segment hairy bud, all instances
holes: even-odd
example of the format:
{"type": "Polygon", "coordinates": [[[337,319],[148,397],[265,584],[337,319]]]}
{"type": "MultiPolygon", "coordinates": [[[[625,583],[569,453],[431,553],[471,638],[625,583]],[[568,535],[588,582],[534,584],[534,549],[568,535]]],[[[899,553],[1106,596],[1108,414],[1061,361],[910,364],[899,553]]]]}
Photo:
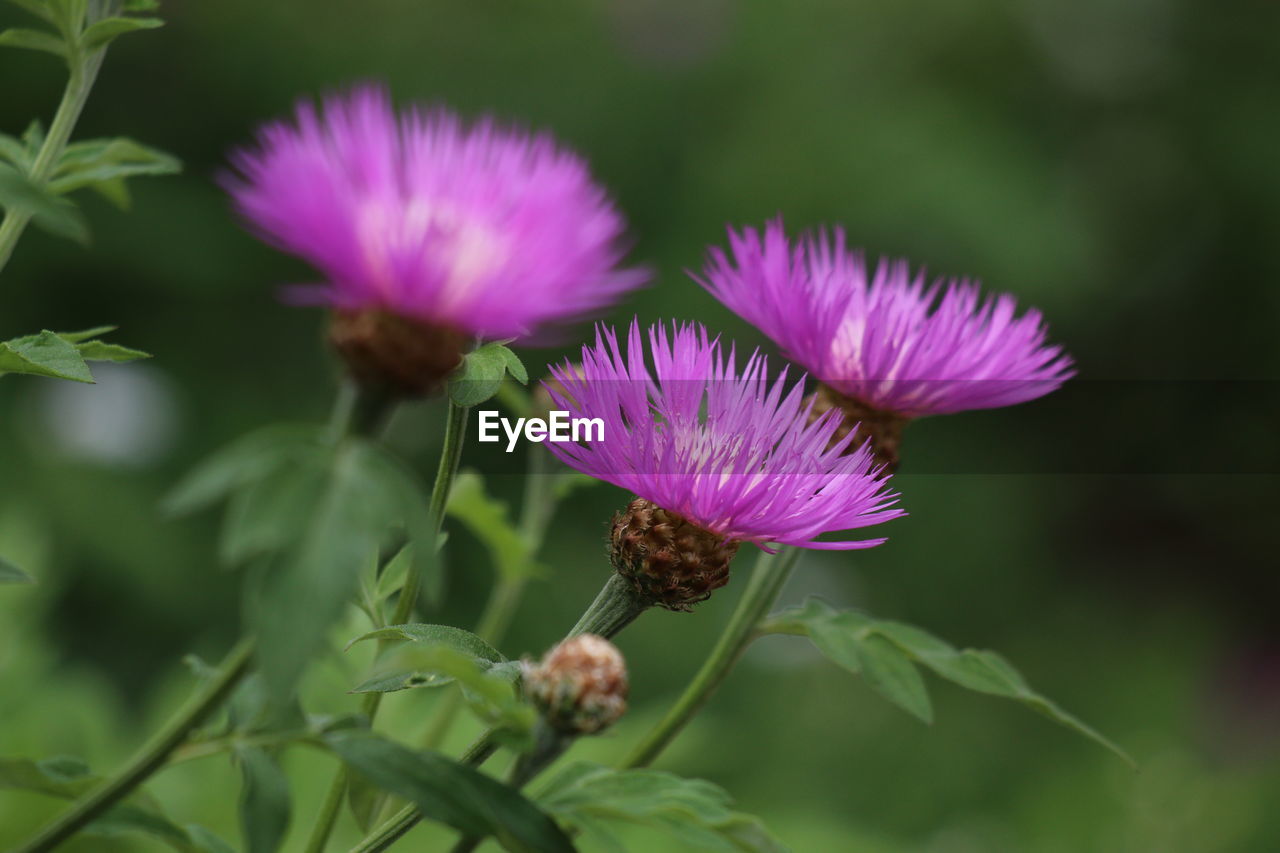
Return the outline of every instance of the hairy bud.
{"type": "Polygon", "coordinates": [[[591,734],[599,732],[616,722],[625,711],[629,687],[625,662],[619,650],[607,640],[594,634],[583,634],[563,641],[554,648],[536,665],[526,663],[523,678],[524,689],[551,728],[569,734],[591,734]]]}
{"type": "Polygon", "coordinates": [[[833,441],[840,440],[856,429],[857,435],[847,447],[851,452],[867,441],[877,462],[884,466],[884,474],[895,473],[900,461],[900,449],[902,433],[911,418],[897,413],[873,408],[856,399],[845,396],[825,385],[820,385],[813,397],[814,404],[810,414],[811,423],[831,409],[839,409],[843,415],[843,420],[833,437],[833,441]]]}
{"type": "Polygon", "coordinates": [[[363,386],[384,389],[404,398],[426,396],[441,391],[448,377],[460,363],[467,340],[465,335],[453,329],[425,324],[388,312],[373,309],[357,311],[334,311],[329,336],[331,343],[344,360],[352,377],[363,386]]]}
{"type": "Polygon", "coordinates": [[[729,582],[730,563],[737,552],[739,543],[708,531],[644,499],[637,498],[614,517],[611,532],[611,561],[614,569],[631,583],[643,601],[675,611],[690,611],[693,605],[710,597],[711,593],[729,582]]]}

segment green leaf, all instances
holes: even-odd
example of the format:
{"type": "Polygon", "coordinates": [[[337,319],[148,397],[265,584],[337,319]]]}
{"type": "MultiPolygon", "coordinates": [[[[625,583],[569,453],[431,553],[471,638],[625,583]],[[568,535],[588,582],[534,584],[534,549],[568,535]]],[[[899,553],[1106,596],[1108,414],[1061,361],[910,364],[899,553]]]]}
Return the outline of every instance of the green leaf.
{"type": "Polygon", "coordinates": [[[485,492],[483,480],[476,472],[468,470],[458,473],[447,506],[448,514],[459,519],[487,548],[500,575],[508,580],[535,575],[537,568],[530,546],[509,519],[507,505],[491,497],[485,492]]]}
{"type": "Polygon", "coordinates": [[[61,332],[55,333],[61,338],[69,343],[78,344],[111,333],[119,328],[114,325],[105,325],[74,332],[61,332]]]}
{"type": "MultiPolygon", "coordinates": [[[[102,782],[101,777],[94,775],[82,760],[70,757],[57,757],[36,761],[20,758],[0,758],[0,789],[21,790],[73,801],[102,782]]],[[[140,832],[164,842],[184,853],[204,849],[183,829],[170,822],[151,799],[142,794],[135,794],[130,800],[116,805],[85,827],[84,833],[104,837],[112,837],[128,833],[140,832]]]]}
{"type": "Polygon", "coordinates": [[[347,765],[380,787],[417,805],[425,817],[443,823],[470,837],[494,837],[506,850],[524,853],[572,853],[574,847],[566,834],[545,814],[518,791],[473,769],[433,752],[412,750],[368,732],[347,732],[328,736],[323,740],[347,765]]]}
{"type": "Polygon", "coordinates": [[[150,354],[143,351],[130,348],[97,340],[93,340],[75,345],[85,361],[102,361],[118,363],[123,363],[143,359],[151,358],[150,354]]]}
{"type": "Polygon", "coordinates": [[[293,545],[304,535],[315,509],[317,494],[325,488],[332,456],[325,448],[317,445],[305,451],[299,447],[297,455],[265,476],[250,483],[232,497],[224,522],[219,544],[219,557],[226,566],[242,565],[255,558],[271,555],[293,545]]]}
{"type": "Polygon", "coordinates": [[[758,819],[735,811],[730,796],[716,785],[700,780],[687,780],[665,772],[649,770],[617,770],[579,761],[554,776],[539,792],[535,801],[564,824],[592,834],[608,848],[625,851],[623,843],[613,832],[611,824],[632,824],[665,830],[688,846],[707,851],[751,851],[755,853],[785,853],[786,848],[768,832],[758,819]]]}
{"type": "Polygon", "coordinates": [[[50,12],[45,3],[40,0],[9,0],[9,2],[47,21],[51,22],[54,20],[50,12]]]}
{"type": "Polygon", "coordinates": [[[83,244],[88,243],[89,231],[83,216],[74,204],[33,183],[22,173],[7,164],[0,164],[0,207],[29,216],[34,224],[53,235],[67,238],[83,244]]]}
{"type": "Polygon", "coordinates": [[[0,133],[0,160],[7,161],[24,175],[30,171],[32,159],[31,153],[21,141],[7,134],[0,133]]]}
{"type": "Polygon", "coordinates": [[[227,842],[209,830],[199,825],[193,824],[187,824],[185,829],[190,839],[192,848],[195,853],[236,853],[235,849],[227,842]]]}
{"type": "Polygon", "coordinates": [[[347,804],[358,826],[363,833],[367,833],[374,828],[385,798],[381,790],[365,776],[358,774],[349,774],[346,782],[347,804]]]}
{"type": "Polygon", "coordinates": [[[495,344],[486,344],[466,354],[462,363],[450,378],[448,384],[449,397],[459,406],[472,407],[493,397],[500,387],[507,370],[507,362],[501,351],[505,347],[495,344]]]}
{"type": "Polygon", "coordinates": [[[930,700],[921,675],[910,660],[891,642],[875,634],[864,637],[856,646],[865,679],[877,692],[926,723],[932,723],[932,710],[930,700]]]}
{"type": "MultiPolygon", "coordinates": [[[[453,650],[469,657],[481,671],[489,669],[491,664],[505,662],[505,658],[494,648],[475,634],[451,626],[414,623],[386,627],[363,634],[348,643],[347,650],[359,642],[370,640],[389,641],[405,641],[423,647],[436,647],[453,650]]],[[[403,678],[404,685],[394,689],[409,687],[437,687],[452,683],[456,679],[447,673],[415,670],[408,673],[398,674],[392,678],[403,678]]],[[[354,692],[372,692],[358,687],[354,692]]]]}
{"type": "Polygon", "coordinates": [[[0,789],[25,790],[66,799],[75,799],[99,782],[99,777],[93,776],[85,763],[77,758],[63,756],[35,761],[23,758],[0,758],[0,789]]]}
{"type": "Polygon", "coordinates": [[[47,32],[36,30],[17,28],[12,28],[0,32],[0,47],[12,47],[42,51],[54,54],[65,59],[68,55],[66,44],[59,37],[47,32]]]}
{"type": "Polygon", "coordinates": [[[192,470],[162,501],[162,511],[171,516],[188,514],[208,507],[266,476],[299,454],[313,453],[319,445],[320,431],[310,427],[274,426],[248,434],[217,452],[192,470]]]}
{"type": "Polygon", "coordinates": [[[88,27],[81,35],[80,43],[84,50],[93,51],[106,46],[119,36],[140,30],[157,28],[163,26],[164,20],[157,18],[112,17],[97,22],[88,27]]]}
{"type": "Polygon", "coordinates": [[[504,345],[498,345],[497,348],[504,361],[507,372],[518,382],[522,385],[528,385],[529,377],[526,367],[516,354],[504,345]]]}
{"type": "Polygon", "coordinates": [[[410,643],[392,650],[378,666],[379,674],[353,689],[352,693],[389,692],[420,687],[434,687],[456,681],[461,688],[471,710],[490,727],[508,733],[513,744],[522,744],[526,742],[536,720],[536,712],[524,700],[515,683],[521,674],[519,662],[495,662],[442,644],[422,645],[410,643]]]}
{"type": "MultiPolygon", "coordinates": [[[[427,515],[425,503],[401,468],[373,444],[350,438],[334,450],[322,475],[317,480],[308,473],[295,497],[309,501],[289,508],[286,526],[299,517],[306,521],[284,550],[274,556],[258,581],[257,607],[251,617],[260,639],[259,664],[270,694],[276,701],[287,697],[306,663],[323,646],[328,630],[341,614],[355,588],[369,554],[380,549],[393,524],[414,530],[427,515]]],[[[430,552],[430,548],[418,548],[414,551],[430,552]]]]}
{"type": "Polygon", "coordinates": [[[243,779],[240,807],[240,817],[243,837],[248,853],[273,853],[278,850],[287,832],[291,814],[291,799],[288,780],[274,759],[263,749],[256,747],[239,747],[236,752],[243,779]]]}
{"type": "Polygon", "coordinates": [[[0,342],[0,375],[7,373],[18,373],[64,379],[87,383],[93,383],[93,377],[76,347],[52,332],[46,330],[37,334],[0,342]]]}
{"type": "Polygon", "coordinates": [[[400,640],[427,646],[438,646],[452,649],[471,656],[479,662],[503,662],[507,659],[488,643],[475,634],[452,626],[417,623],[410,623],[384,627],[364,634],[350,641],[345,648],[349,649],[360,642],[371,640],[400,640]]]}
{"type": "Polygon", "coordinates": [[[181,171],[181,163],[176,157],[127,138],[89,140],[70,144],[60,157],[48,185],[49,192],[63,194],[87,187],[99,189],[102,184],[124,186],[118,182],[131,177],[175,174],[181,171]]]}
{"type": "Polygon", "coordinates": [[[960,650],[920,628],[891,620],[879,620],[853,610],[837,611],[819,599],[809,598],[803,605],[771,615],[761,627],[762,633],[806,634],[827,657],[856,673],[861,671],[876,689],[923,720],[930,713],[927,693],[911,662],[924,666],[939,676],[968,689],[987,694],[1013,699],[1099,744],[1132,765],[1132,759],[1120,747],[1053,702],[1030,689],[1022,675],[1002,657],[993,651],[969,649],[960,650]]]}
{"type": "Polygon", "coordinates": [[[0,556],[0,584],[35,584],[35,579],[25,572],[0,556]]]}
{"type": "Polygon", "coordinates": [[[128,12],[140,12],[157,10],[160,6],[159,0],[124,0],[123,7],[123,11],[128,12]]]}

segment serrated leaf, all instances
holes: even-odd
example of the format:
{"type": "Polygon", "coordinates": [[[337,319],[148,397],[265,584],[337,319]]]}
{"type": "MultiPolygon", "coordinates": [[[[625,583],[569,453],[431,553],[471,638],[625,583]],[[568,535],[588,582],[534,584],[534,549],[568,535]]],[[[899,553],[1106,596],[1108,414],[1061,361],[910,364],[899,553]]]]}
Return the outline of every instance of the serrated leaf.
{"type": "Polygon", "coordinates": [[[572,853],[574,847],[566,834],[546,815],[518,791],[476,770],[433,752],[412,750],[370,732],[333,734],[324,739],[326,744],[350,767],[383,789],[413,802],[426,818],[445,824],[470,837],[482,838],[492,836],[507,850],[522,853],[572,853]]]}
{"type": "Polygon", "coordinates": [[[917,627],[890,620],[878,620],[857,611],[837,611],[818,599],[810,598],[801,606],[771,615],[761,627],[762,633],[786,633],[807,635],[826,656],[847,667],[847,651],[853,647],[859,665],[871,683],[896,702],[922,718],[928,702],[918,675],[906,676],[902,663],[886,651],[884,643],[889,643],[907,658],[929,669],[939,676],[970,690],[1015,700],[1104,747],[1132,765],[1133,761],[1124,750],[1052,701],[1031,690],[1022,675],[1000,655],[992,651],[971,649],[958,650],[952,645],[917,627]],[[873,659],[879,668],[874,681],[867,667],[873,659]]]}
{"type": "Polygon", "coordinates": [[[478,473],[468,470],[459,473],[452,489],[447,509],[448,514],[460,520],[485,546],[492,556],[496,568],[501,576],[508,579],[516,579],[534,574],[537,568],[529,545],[509,519],[507,505],[491,497],[485,492],[483,480],[478,473]]]}
{"type": "Polygon", "coordinates": [[[83,358],[75,346],[69,343],[51,331],[46,330],[37,334],[0,342],[0,374],[17,373],[64,379],[92,384],[93,378],[83,358]]]}
{"type": "Polygon", "coordinates": [[[161,18],[112,17],[96,22],[81,33],[80,43],[84,50],[92,51],[105,47],[112,41],[122,35],[141,30],[158,28],[165,24],[161,18]]]}
{"type": "Polygon", "coordinates": [[[33,584],[36,582],[34,578],[10,562],[0,556],[0,584],[33,584]]]}
{"type": "Polygon", "coordinates": [[[29,216],[34,224],[53,235],[63,237],[84,244],[89,241],[89,230],[82,214],[72,203],[31,182],[26,176],[11,166],[0,163],[0,207],[29,216]]]}
{"type": "Polygon", "coordinates": [[[163,512],[172,516],[187,514],[210,506],[269,474],[279,466],[287,463],[299,453],[313,453],[319,444],[320,431],[311,427],[275,426],[248,434],[215,453],[195,467],[163,500],[161,506],[163,512]]]}
{"type": "Polygon", "coordinates": [[[243,839],[248,853],[274,853],[281,845],[288,830],[292,806],[288,779],[273,758],[263,749],[256,747],[239,747],[236,753],[242,776],[242,788],[239,808],[243,839]]]}
{"type": "Polygon", "coordinates": [[[733,810],[731,797],[717,786],[705,781],[684,779],[669,773],[645,769],[617,770],[579,761],[556,774],[538,793],[535,801],[563,823],[594,835],[606,845],[617,850],[626,850],[610,826],[622,823],[650,827],[668,832],[688,846],[710,851],[749,851],[753,853],[785,853],[786,848],[768,832],[758,819],[733,810]]]}
{"type": "Polygon", "coordinates": [[[65,59],[68,55],[66,44],[58,37],[50,33],[43,31],[19,28],[11,28],[0,32],[0,47],[11,47],[48,52],[65,59]]]}

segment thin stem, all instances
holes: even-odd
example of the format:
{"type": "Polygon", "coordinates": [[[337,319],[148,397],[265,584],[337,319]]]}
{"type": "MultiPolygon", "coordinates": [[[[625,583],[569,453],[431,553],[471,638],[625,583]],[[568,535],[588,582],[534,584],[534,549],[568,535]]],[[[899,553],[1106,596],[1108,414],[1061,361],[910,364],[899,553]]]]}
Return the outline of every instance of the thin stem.
{"type": "Polygon", "coordinates": [[[94,789],[14,853],[41,853],[52,850],[125,797],[146,778],[166,763],[169,755],[185,741],[189,733],[224,701],[249,669],[254,644],[248,639],[241,641],[227,656],[212,679],[202,687],[164,727],[152,737],[120,771],[94,789]]]}
{"type": "MultiPolygon", "coordinates": [[[[572,744],[576,737],[554,730],[541,721],[535,729],[535,744],[532,750],[519,758],[511,769],[507,782],[510,787],[519,790],[563,755],[572,744]]],[[[484,840],[485,836],[469,836],[459,840],[453,848],[453,853],[470,853],[484,840]]]]}
{"type": "MultiPolygon", "coordinates": [[[[549,469],[550,456],[540,447],[531,447],[528,458],[526,479],[518,530],[527,546],[528,561],[534,561],[541,548],[557,502],[549,487],[553,479],[549,469]]],[[[501,577],[493,587],[477,624],[476,633],[496,647],[501,643],[520,605],[527,582],[525,574],[514,577],[501,577]]],[[[462,691],[454,690],[449,692],[422,741],[425,748],[437,748],[445,739],[464,703],[462,691]]]]}
{"type": "MultiPolygon", "coordinates": [[[[35,186],[43,186],[51,175],[69,140],[98,74],[105,55],[105,47],[85,57],[74,55],[71,60],[71,72],[60,103],[44,141],[33,162],[27,177],[35,186]]],[[[11,207],[0,222],[0,272],[6,266],[17,242],[30,219],[30,214],[11,207]]]]}
{"type": "MultiPolygon", "coordinates": [[[[350,853],[379,853],[387,849],[417,824],[422,818],[422,814],[415,805],[410,804],[399,811],[389,820],[381,825],[371,834],[351,849],[350,853]]],[[[497,750],[497,744],[490,731],[474,743],[461,760],[465,765],[476,766],[481,764],[497,750]]]]}
{"type": "Polygon", "coordinates": [[[628,768],[647,766],[669,745],[683,728],[703,706],[729,673],[751,641],[759,624],[772,607],[798,561],[799,549],[785,548],[775,555],[761,554],[749,582],[729,623],[707,660],[671,710],[648,734],[621,766],[628,768]]]}
{"type": "MultiPolygon", "coordinates": [[[[450,400],[443,447],[430,500],[430,521],[433,533],[438,535],[442,526],[448,499],[460,463],[469,409],[450,400]]],[[[335,773],[305,849],[306,853],[321,853],[327,844],[338,816],[346,790],[348,778],[345,768],[340,767],[335,773]]],[[[419,573],[411,570],[407,574],[390,625],[404,624],[410,620],[417,600],[422,579],[419,573]]],[[[362,709],[371,724],[377,715],[383,694],[371,693],[366,695],[362,709]]]]}
{"type": "MultiPolygon", "coordinates": [[[[599,594],[566,638],[586,633],[594,633],[607,638],[615,635],[629,624],[650,605],[640,599],[631,584],[615,572],[606,583],[599,594]]],[[[373,853],[387,849],[423,817],[414,805],[408,805],[353,849],[350,853],[373,853]]],[[[491,730],[483,735],[477,744],[489,744],[490,748],[480,751],[474,746],[462,760],[477,767],[488,759],[496,749],[491,740],[495,732],[491,730]]],[[[341,790],[339,790],[337,803],[341,803],[341,790]]]]}

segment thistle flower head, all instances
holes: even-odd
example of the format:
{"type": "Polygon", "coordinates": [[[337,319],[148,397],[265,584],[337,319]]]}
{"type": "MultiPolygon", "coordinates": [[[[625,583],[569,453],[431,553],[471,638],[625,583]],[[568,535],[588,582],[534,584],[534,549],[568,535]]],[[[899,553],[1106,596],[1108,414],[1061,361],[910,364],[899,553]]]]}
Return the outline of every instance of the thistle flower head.
{"type": "Polygon", "coordinates": [[[585,634],[562,641],[537,664],[525,664],[523,682],[525,691],[553,729],[573,734],[594,734],[610,726],[625,712],[629,688],[625,661],[617,648],[607,640],[597,635],[585,634]]]}
{"type": "Polygon", "coordinates": [[[751,228],[729,233],[730,252],[713,247],[701,276],[695,278],[723,303],[775,341],[788,356],[833,390],[877,410],[908,418],[1009,405],[1033,399],[1053,391],[1072,375],[1071,360],[1060,347],[1048,345],[1041,313],[1031,309],[1019,316],[1011,295],[982,296],[977,285],[966,280],[926,284],[923,271],[912,274],[905,261],[881,261],[871,275],[862,254],[848,250],[843,229],[807,235],[792,244],[778,219],[760,233],[751,228]]]}
{"type": "Polygon", "coordinates": [[[325,283],[293,291],[298,300],[327,304],[344,312],[384,311],[424,325],[487,338],[524,337],[548,325],[566,322],[605,306],[645,280],[642,272],[618,269],[623,221],[580,157],[558,146],[550,137],[503,127],[486,118],[470,125],[445,110],[410,109],[397,115],[384,89],[369,86],[327,99],[320,111],[307,102],[298,107],[293,122],[276,122],[261,129],[257,146],[234,153],[237,174],[225,180],[239,211],[266,240],[308,261],[324,275],[325,283]]]}
{"type": "Polygon", "coordinates": [[[767,548],[773,543],[824,549],[854,549],[877,545],[885,540],[815,542],[821,534],[874,525],[902,515],[866,449],[849,450],[850,437],[833,442],[839,418],[825,415],[810,423],[811,404],[804,401],[803,380],[789,384],[785,375],[770,381],[765,357],[755,352],[739,370],[732,347],[728,352],[699,325],[653,326],[646,337],[633,321],[624,351],[613,329],[598,327],[595,345],[583,347],[581,362],[551,368],[554,381],[544,384],[556,405],[574,417],[602,419],[603,441],[547,444],[548,449],[573,468],[625,488],[663,512],[630,516],[644,531],[615,528],[615,539],[631,539],[629,554],[650,555],[662,549],[666,559],[702,558],[713,552],[695,540],[690,528],[702,531],[721,545],[751,542],[767,548]],[[642,542],[628,533],[643,533],[642,542]]]}

